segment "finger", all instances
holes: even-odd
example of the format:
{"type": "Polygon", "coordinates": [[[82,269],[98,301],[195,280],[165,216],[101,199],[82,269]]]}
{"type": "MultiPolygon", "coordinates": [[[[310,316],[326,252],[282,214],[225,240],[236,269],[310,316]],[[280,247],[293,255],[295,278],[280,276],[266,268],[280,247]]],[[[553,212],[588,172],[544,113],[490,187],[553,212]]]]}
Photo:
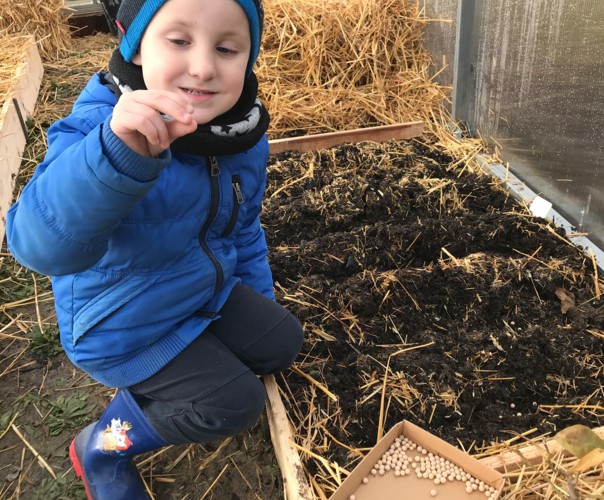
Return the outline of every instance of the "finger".
{"type": "Polygon", "coordinates": [[[112,120],[112,129],[116,135],[138,133],[145,137],[148,143],[158,146],[162,146],[165,150],[170,145],[170,139],[168,131],[165,124],[161,119],[155,110],[143,104],[133,102],[114,115],[114,120],[112,120]]]}
{"type": "Polygon", "coordinates": [[[187,123],[191,120],[191,115],[193,111],[193,106],[182,96],[176,93],[168,91],[146,91],[134,96],[137,102],[154,109],[164,117],[168,121],[172,120],[187,123]]]}
{"type": "Polygon", "coordinates": [[[170,136],[170,141],[173,141],[178,138],[193,132],[197,129],[197,123],[191,119],[189,123],[184,123],[175,121],[166,123],[166,127],[170,136]]]}

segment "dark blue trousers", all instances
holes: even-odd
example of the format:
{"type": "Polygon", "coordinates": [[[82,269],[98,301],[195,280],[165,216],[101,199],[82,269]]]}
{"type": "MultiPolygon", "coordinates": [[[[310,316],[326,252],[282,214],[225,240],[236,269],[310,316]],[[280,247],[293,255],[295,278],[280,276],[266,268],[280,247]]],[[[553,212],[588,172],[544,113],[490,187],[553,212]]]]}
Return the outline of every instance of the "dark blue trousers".
{"type": "Polygon", "coordinates": [[[238,285],[233,290],[228,300],[219,313],[220,318],[216,320],[186,349],[161,370],[150,378],[129,388],[151,425],[164,440],[171,444],[200,443],[220,440],[248,429],[256,423],[263,411],[265,400],[264,386],[258,376],[277,373],[288,368],[297,356],[303,342],[303,333],[299,322],[282,306],[244,285],[238,285]]]}

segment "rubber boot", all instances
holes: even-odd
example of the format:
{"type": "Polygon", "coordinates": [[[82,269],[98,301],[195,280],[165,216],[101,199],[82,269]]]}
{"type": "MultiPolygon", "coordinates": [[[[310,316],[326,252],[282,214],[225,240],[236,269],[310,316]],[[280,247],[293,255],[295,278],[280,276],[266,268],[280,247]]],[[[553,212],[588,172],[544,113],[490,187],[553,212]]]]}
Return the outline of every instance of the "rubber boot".
{"type": "Polygon", "coordinates": [[[108,406],[99,420],[83,429],[70,444],[69,453],[76,474],[83,480],[88,500],[147,500],[151,498],[141,476],[132,460],[133,456],[168,445],[155,431],[148,422],[141,409],[127,390],[120,390],[108,406]]]}

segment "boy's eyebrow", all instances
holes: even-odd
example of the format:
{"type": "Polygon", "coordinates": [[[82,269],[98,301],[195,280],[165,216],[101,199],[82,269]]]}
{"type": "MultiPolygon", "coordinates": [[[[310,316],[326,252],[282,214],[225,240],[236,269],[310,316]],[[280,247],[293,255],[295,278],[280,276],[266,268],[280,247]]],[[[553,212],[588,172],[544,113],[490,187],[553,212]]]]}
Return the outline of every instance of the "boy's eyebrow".
{"type": "Polygon", "coordinates": [[[169,23],[166,27],[172,29],[170,28],[177,27],[185,27],[192,28],[194,25],[194,23],[189,21],[181,20],[177,20],[169,23]]]}
{"type": "MultiPolygon", "coordinates": [[[[182,27],[189,28],[193,29],[195,27],[195,23],[191,21],[181,20],[177,20],[179,21],[174,21],[170,24],[169,28],[178,27],[182,27]]],[[[241,36],[243,32],[231,29],[228,29],[221,34],[224,36],[241,36]]]]}

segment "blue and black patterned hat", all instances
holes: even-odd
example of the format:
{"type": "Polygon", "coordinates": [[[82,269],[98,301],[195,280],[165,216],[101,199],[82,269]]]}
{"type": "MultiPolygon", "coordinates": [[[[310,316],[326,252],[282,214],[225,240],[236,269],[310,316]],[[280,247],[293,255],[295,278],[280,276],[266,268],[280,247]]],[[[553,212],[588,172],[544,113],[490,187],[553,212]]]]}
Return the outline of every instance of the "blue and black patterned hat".
{"type": "MultiPolygon", "coordinates": [[[[118,28],[119,49],[126,62],[131,62],[133,57],[138,51],[143,34],[155,14],[168,0],[122,0],[118,10],[115,22],[118,28]]],[[[250,74],[258,57],[263,26],[264,13],[261,0],[235,0],[242,8],[246,14],[249,22],[251,41],[251,50],[246,73],[250,74]]]]}

